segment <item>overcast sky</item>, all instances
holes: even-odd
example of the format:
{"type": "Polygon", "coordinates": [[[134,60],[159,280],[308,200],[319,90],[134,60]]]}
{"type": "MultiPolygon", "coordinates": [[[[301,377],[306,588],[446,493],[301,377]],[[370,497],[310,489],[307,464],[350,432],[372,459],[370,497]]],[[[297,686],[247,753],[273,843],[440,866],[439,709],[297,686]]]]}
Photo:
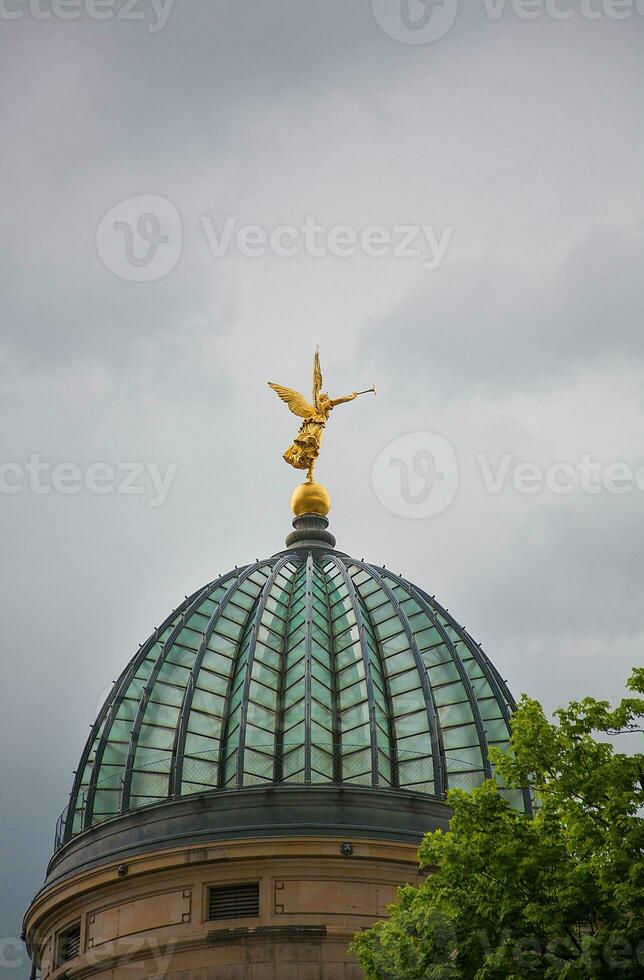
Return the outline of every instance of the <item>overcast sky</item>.
{"type": "Polygon", "coordinates": [[[29,974],[13,946],[24,908],[43,878],[57,816],[64,806],[82,747],[105,691],[148,634],[187,593],[231,567],[279,550],[289,529],[289,496],[300,477],[280,459],[298,425],[265,384],[268,379],[309,392],[312,352],[319,343],[327,387],[334,396],[376,383],[379,392],[333,413],[317,475],[333,493],[332,526],[341,549],[394,568],[435,594],[481,642],[517,695],[526,690],[550,708],[584,694],[618,698],[631,665],[643,662],[644,328],[642,305],[642,45],[644,5],[562,1],[528,20],[509,2],[421,4],[418,0],[219,2],[212,0],[138,1],[135,20],[117,0],[100,21],[90,0],[53,5],[42,0],[8,0],[0,5],[2,150],[1,493],[4,570],[2,724],[4,884],[0,891],[0,968],[18,979],[29,974]]]}

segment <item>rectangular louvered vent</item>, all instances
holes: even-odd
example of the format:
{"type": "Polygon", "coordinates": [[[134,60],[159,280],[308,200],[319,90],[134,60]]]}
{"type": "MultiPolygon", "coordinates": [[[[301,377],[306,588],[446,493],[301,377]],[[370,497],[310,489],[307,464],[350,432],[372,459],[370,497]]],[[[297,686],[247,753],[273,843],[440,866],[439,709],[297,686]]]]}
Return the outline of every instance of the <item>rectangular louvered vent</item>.
{"type": "Polygon", "coordinates": [[[209,888],[209,920],[217,920],[259,916],[259,882],[248,883],[220,886],[209,888]]]}
{"type": "Polygon", "coordinates": [[[80,953],[80,944],[81,928],[80,922],[69,927],[59,934],[58,955],[59,963],[64,963],[77,957],[80,953]]]}

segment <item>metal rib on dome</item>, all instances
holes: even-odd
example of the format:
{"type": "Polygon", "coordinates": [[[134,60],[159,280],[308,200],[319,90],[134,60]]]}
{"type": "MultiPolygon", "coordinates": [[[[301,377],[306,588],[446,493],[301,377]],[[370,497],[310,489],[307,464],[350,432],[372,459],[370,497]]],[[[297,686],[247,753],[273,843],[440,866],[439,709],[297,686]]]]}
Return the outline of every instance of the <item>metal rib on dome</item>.
{"type": "Polygon", "coordinates": [[[513,702],[505,684],[478,645],[431,596],[390,572],[323,547],[301,547],[228,573],[189,596],[145,643],[119,678],[92,728],[57,837],[57,844],[117,814],[180,796],[267,784],[348,784],[403,790],[442,798],[450,787],[471,788],[492,775],[487,747],[507,744],[513,702]]]}

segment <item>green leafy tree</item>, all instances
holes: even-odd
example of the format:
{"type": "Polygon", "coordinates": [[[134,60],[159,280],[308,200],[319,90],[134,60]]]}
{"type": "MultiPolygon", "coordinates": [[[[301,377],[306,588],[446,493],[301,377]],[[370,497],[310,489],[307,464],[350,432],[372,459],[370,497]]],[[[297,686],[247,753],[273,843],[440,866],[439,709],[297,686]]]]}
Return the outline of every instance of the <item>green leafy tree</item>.
{"type": "Polygon", "coordinates": [[[644,755],[618,752],[610,741],[626,733],[642,735],[644,715],[644,669],[636,669],[627,684],[634,694],[615,707],[588,697],[556,712],[557,724],[548,721],[539,703],[524,695],[513,718],[510,752],[492,751],[491,759],[505,787],[529,787],[537,806],[533,817],[511,807],[493,779],[470,793],[453,790],[447,798],[454,811],[449,831],[428,833],[419,850],[419,863],[429,874],[423,885],[400,888],[397,903],[389,908],[390,918],[355,936],[354,949],[369,980],[490,980],[531,977],[564,980],[644,977],[644,822],[640,816],[644,799],[644,755]]]}

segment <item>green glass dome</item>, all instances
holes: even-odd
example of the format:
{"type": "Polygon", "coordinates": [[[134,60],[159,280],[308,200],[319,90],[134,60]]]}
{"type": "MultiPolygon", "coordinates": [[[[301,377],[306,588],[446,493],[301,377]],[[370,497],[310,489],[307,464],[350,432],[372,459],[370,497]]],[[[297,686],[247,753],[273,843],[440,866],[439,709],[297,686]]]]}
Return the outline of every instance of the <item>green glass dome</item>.
{"type": "Polygon", "coordinates": [[[492,775],[487,747],[507,745],[513,700],[504,682],[478,644],[432,596],[390,571],[336,551],[323,518],[296,520],[287,551],[227,573],[188,597],[140,648],[116,682],[95,723],[80,762],[69,805],[58,826],[57,845],[111,817],[189,794],[226,792],[249,786],[348,784],[421,794],[441,799],[451,787],[471,788],[492,775]]]}

